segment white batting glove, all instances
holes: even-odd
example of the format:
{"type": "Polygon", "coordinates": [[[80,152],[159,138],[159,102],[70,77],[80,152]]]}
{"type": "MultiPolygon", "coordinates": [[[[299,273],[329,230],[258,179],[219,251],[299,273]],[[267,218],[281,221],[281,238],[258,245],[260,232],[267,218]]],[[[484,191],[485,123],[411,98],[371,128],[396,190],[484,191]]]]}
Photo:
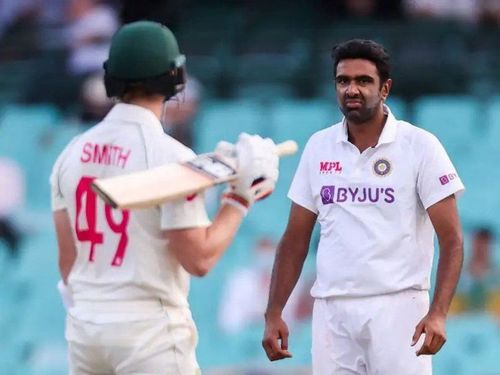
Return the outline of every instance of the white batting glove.
{"type": "Polygon", "coordinates": [[[225,162],[227,163],[234,168],[236,168],[237,160],[236,146],[233,144],[229,142],[225,141],[221,141],[217,143],[214,153],[219,157],[225,162]]]}
{"type": "Polygon", "coordinates": [[[75,305],[74,304],[74,303],[71,293],[67,287],[61,279],[57,284],[57,288],[59,292],[64,306],[66,310],[66,311],[75,305]]]}
{"type": "MultiPolygon", "coordinates": [[[[250,135],[246,133],[242,133],[235,147],[237,157],[238,179],[232,182],[229,188],[225,193],[223,197],[223,202],[231,204],[241,209],[245,214],[253,203],[270,195],[274,189],[279,173],[278,169],[279,161],[276,150],[276,146],[272,140],[268,138],[264,139],[257,135],[250,135]]],[[[231,149],[228,145],[222,145],[219,150],[226,149],[227,152],[231,149]]]]}

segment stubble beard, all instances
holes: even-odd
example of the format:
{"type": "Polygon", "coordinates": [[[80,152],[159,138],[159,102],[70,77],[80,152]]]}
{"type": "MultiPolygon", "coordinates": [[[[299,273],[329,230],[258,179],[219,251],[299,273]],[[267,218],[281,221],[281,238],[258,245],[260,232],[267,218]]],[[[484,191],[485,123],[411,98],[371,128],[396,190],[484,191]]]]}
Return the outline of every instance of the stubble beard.
{"type": "Polygon", "coordinates": [[[362,107],[353,109],[349,108],[344,104],[340,107],[341,112],[342,112],[346,119],[349,123],[360,124],[366,123],[375,117],[379,103],[372,107],[367,107],[365,102],[363,102],[362,107]]]}

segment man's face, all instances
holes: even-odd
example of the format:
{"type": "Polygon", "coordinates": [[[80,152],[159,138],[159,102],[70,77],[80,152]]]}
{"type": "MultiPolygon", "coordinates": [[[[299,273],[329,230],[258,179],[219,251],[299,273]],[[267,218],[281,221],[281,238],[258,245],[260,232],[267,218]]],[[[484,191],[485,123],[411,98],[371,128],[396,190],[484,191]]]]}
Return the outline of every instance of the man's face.
{"type": "Polygon", "coordinates": [[[341,110],[344,115],[349,122],[358,123],[364,123],[373,118],[375,114],[380,108],[382,102],[388,95],[391,83],[390,79],[382,84],[375,64],[369,60],[363,59],[346,59],[340,61],[337,66],[335,81],[337,100],[341,110]]]}

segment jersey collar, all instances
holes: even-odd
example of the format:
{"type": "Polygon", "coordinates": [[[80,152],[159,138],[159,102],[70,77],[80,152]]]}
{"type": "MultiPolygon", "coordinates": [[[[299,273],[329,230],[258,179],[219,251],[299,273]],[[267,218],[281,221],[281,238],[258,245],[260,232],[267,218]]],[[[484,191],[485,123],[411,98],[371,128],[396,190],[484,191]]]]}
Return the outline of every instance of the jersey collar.
{"type": "Polygon", "coordinates": [[[162,129],[162,126],[159,120],[154,113],[150,110],[140,106],[131,104],[121,103],[117,103],[110,111],[106,116],[105,120],[133,123],[137,123],[142,125],[158,127],[158,128],[162,129]]]}
{"type": "MultiPolygon", "coordinates": [[[[397,125],[397,121],[390,109],[385,103],[383,109],[387,117],[386,122],[383,129],[378,141],[377,146],[382,144],[389,143],[393,142],[396,137],[397,125]]],[[[336,143],[344,142],[348,142],[347,123],[344,116],[341,126],[340,130],[337,135],[336,143]]]]}

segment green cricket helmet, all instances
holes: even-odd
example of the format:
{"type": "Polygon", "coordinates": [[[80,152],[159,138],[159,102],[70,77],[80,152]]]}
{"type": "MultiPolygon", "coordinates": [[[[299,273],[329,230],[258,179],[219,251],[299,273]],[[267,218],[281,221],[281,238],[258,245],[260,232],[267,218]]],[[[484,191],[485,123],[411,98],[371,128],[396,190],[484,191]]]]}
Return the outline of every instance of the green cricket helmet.
{"type": "Polygon", "coordinates": [[[185,56],[180,54],[178,44],[174,35],[167,27],[158,23],[149,21],[137,21],[123,26],[116,32],[112,39],[108,59],[104,64],[105,75],[104,80],[108,97],[120,97],[129,89],[136,87],[142,87],[148,92],[164,95],[168,99],[176,94],[184,88],[185,80],[185,56]]]}

